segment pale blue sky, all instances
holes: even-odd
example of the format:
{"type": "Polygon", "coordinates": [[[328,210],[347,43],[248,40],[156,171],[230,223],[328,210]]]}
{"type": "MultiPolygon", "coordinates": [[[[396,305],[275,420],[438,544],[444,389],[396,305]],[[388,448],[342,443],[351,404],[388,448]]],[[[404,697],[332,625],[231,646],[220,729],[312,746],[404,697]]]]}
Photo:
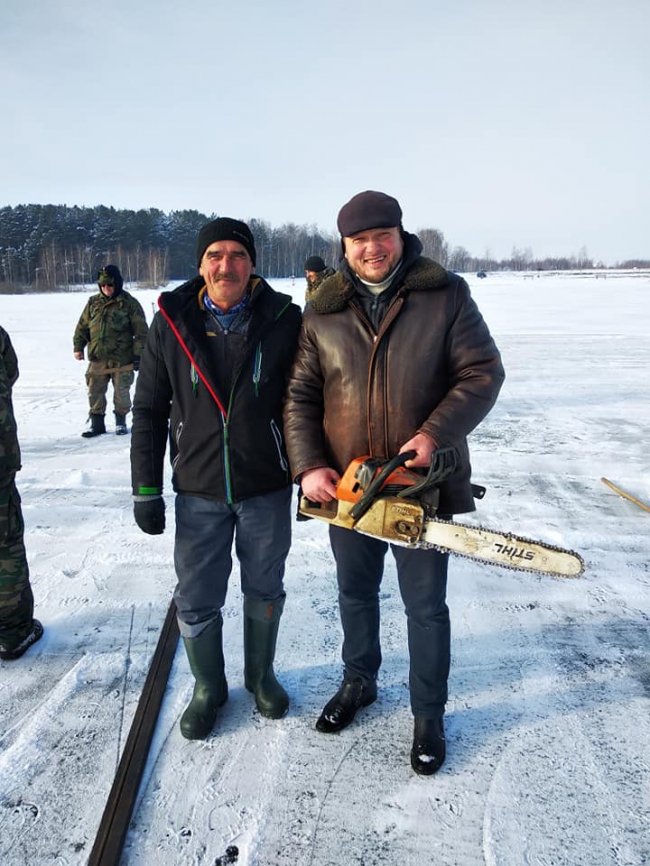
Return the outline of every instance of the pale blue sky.
{"type": "Polygon", "coordinates": [[[401,200],[406,228],[438,227],[452,246],[461,245],[476,255],[508,256],[515,245],[539,256],[577,254],[581,248],[609,264],[631,257],[649,257],[650,49],[650,4],[644,0],[445,0],[365,0],[312,3],[298,0],[156,0],[2,0],[0,7],[0,206],[24,203],[106,204],[121,208],[197,209],[205,213],[313,224],[333,232],[339,207],[360,189],[382,189],[401,200]]]}

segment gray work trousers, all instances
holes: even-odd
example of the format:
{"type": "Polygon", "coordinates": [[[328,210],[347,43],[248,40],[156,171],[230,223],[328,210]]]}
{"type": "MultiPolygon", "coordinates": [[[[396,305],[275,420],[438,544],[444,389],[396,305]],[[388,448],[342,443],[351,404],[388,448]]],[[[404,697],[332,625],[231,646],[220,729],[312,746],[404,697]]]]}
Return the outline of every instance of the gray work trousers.
{"type": "Polygon", "coordinates": [[[247,499],[233,505],[179,493],[175,503],[176,525],[174,560],[178,584],[174,594],[181,636],[188,638],[196,637],[211,622],[219,617],[226,598],[228,583],[232,568],[233,539],[235,554],[240,564],[242,593],[251,599],[274,600],[284,596],[283,576],[291,539],[291,509],[292,487],[288,486],[278,491],[247,499]]]}

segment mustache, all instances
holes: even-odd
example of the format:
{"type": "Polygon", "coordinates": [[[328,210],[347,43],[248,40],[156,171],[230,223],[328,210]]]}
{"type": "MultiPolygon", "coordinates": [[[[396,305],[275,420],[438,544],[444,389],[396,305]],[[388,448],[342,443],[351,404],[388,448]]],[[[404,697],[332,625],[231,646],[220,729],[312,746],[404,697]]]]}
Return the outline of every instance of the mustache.
{"type": "Polygon", "coordinates": [[[236,273],[228,271],[226,271],[218,274],[213,277],[213,282],[228,281],[235,281],[238,277],[236,273]]]}

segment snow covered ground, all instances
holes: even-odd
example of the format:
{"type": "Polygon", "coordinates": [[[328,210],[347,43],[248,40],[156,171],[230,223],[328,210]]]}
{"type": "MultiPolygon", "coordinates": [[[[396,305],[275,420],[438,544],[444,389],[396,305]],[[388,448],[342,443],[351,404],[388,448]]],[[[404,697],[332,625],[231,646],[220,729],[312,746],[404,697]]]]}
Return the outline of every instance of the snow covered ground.
{"type": "MultiPolygon", "coordinates": [[[[260,718],[243,686],[241,599],[237,571],[233,574],[225,615],[225,653],[231,694],[212,737],[202,744],[183,741],[177,723],[193,685],[183,651],[177,654],[122,862],[123,866],[209,866],[235,844],[242,866],[636,866],[650,862],[650,575],[648,564],[649,514],[611,492],[600,480],[605,475],[649,503],[650,279],[648,275],[498,275],[468,280],[503,353],[508,376],[499,403],[472,438],[474,480],[489,489],[473,520],[577,549],[587,561],[583,579],[565,580],[521,574],[454,558],[450,568],[453,656],[447,722],[449,759],[436,777],[417,778],[408,766],[412,727],[408,702],[405,622],[392,562],[388,557],[382,596],[383,663],[379,700],[340,735],[324,736],[314,730],[315,717],[340,681],[340,639],[333,568],[324,524],[297,522],[286,576],[287,600],[275,666],[293,699],[289,715],[279,722],[260,718]]],[[[168,530],[162,538],[143,535],[132,521],[127,436],[81,440],[87,413],[82,364],[72,359],[72,332],[88,293],[0,297],[0,320],[12,337],[22,369],[14,398],[25,465],[18,478],[27,526],[26,539],[38,614],[45,626],[45,638],[20,661],[0,664],[0,863],[4,866],[69,866],[86,863],[174,585],[172,495],[168,488],[168,530]]],[[[303,280],[274,282],[302,301],[303,280]]],[[[137,293],[150,319],[156,291],[137,293]]]]}

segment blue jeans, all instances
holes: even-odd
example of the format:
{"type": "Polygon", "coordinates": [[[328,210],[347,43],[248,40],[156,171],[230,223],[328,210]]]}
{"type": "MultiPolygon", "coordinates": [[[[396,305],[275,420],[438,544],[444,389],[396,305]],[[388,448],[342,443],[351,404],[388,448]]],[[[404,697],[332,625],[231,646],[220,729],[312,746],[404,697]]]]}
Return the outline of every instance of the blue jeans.
{"type": "Polygon", "coordinates": [[[178,582],[174,594],[181,636],[188,638],[196,637],[211,622],[219,617],[226,598],[228,582],[232,568],[232,547],[235,540],[235,553],[240,564],[241,586],[244,595],[253,599],[274,600],[284,596],[283,580],[285,564],[291,541],[291,506],[292,487],[288,486],[279,491],[247,499],[233,505],[178,493],[175,503],[176,523],[174,562],[178,582]]]}
{"type": "MultiPolygon", "coordinates": [[[[405,606],[410,664],[409,677],[411,708],[415,716],[433,718],[443,713],[448,694],[447,688],[450,664],[450,621],[446,598],[448,554],[433,550],[412,549],[390,545],[396,561],[399,589],[405,606]]],[[[339,527],[330,526],[330,539],[337,570],[339,593],[339,608],[344,637],[342,655],[346,675],[369,681],[375,680],[381,664],[379,591],[383,574],[385,555],[389,546],[386,542],[339,527]]]]}

